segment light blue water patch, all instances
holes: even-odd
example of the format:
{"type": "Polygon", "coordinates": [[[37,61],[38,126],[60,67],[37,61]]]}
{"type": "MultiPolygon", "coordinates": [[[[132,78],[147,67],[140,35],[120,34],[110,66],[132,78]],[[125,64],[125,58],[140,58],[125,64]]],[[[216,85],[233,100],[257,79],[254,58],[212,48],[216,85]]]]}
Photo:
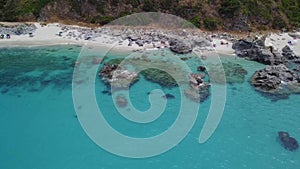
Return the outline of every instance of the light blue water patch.
{"type": "MultiPolygon", "coordinates": [[[[210,104],[210,98],[201,104],[197,120],[193,128],[182,142],[170,151],[155,157],[143,159],[132,159],[115,156],[105,151],[93,143],[85,133],[79,123],[73,106],[71,85],[73,66],[81,47],[71,46],[56,46],[52,47],[18,48],[0,49],[0,84],[2,93],[0,95],[0,168],[7,169],[102,169],[117,169],[121,168],[136,169],[140,168],[151,169],[192,169],[213,168],[217,169],[228,168],[233,169],[250,168],[254,169],[259,168],[273,169],[284,168],[289,169],[300,168],[300,154],[299,150],[292,152],[285,150],[277,140],[277,132],[281,130],[286,131],[300,141],[300,113],[299,109],[300,95],[292,95],[287,99],[274,102],[255,91],[247,81],[256,70],[263,68],[263,65],[244,60],[225,57],[221,59],[242,65],[249,72],[244,83],[228,85],[226,105],[222,121],[213,136],[204,144],[198,144],[199,134],[205,121],[210,104]]],[[[152,83],[141,78],[139,82],[132,86],[130,94],[131,100],[136,108],[142,111],[147,110],[150,106],[148,99],[148,93],[155,89],[160,88],[166,93],[174,94],[175,99],[169,99],[164,114],[151,124],[136,124],[127,120],[116,111],[110,95],[101,93],[107,88],[97,77],[95,90],[98,103],[107,121],[119,132],[136,137],[146,137],[154,135],[166,130],[173,123],[177,116],[180,100],[180,95],[178,89],[163,89],[157,84],[152,83]]],[[[199,64],[194,58],[186,61],[194,72],[199,64]]]]}

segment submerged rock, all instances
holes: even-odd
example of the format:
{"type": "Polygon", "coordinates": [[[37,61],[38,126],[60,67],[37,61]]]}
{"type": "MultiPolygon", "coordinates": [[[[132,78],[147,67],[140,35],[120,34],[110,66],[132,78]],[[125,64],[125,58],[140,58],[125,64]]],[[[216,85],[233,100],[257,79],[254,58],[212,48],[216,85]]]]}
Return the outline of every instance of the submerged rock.
{"type": "Polygon", "coordinates": [[[175,96],[171,94],[167,93],[169,94],[164,95],[163,98],[168,99],[175,99],[175,96]]]}
{"type": "Polygon", "coordinates": [[[232,84],[237,83],[242,83],[245,81],[246,75],[249,73],[239,64],[238,64],[230,62],[225,62],[227,63],[222,63],[222,65],[218,65],[210,66],[212,68],[209,70],[210,82],[213,83],[221,84],[225,83],[225,81],[226,79],[226,83],[232,84]],[[223,77],[223,76],[225,72],[225,77],[223,77]]]}
{"type": "Polygon", "coordinates": [[[148,69],[147,69],[140,72],[145,78],[145,79],[155,83],[157,83],[163,87],[172,88],[178,86],[176,80],[170,75],[168,73],[161,70],[156,69],[152,68],[148,69]]]}
{"type": "Polygon", "coordinates": [[[204,66],[200,66],[197,68],[198,71],[202,71],[200,72],[206,71],[206,68],[204,66]]]}
{"type": "Polygon", "coordinates": [[[285,149],[287,149],[291,151],[293,151],[297,150],[299,146],[297,140],[295,138],[291,137],[290,136],[288,132],[279,131],[278,134],[279,140],[280,140],[282,145],[283,145],[285,149]]]}
{"type": "Polygon", "coordinates": [[[128,102],[125,96],[123,95],[118,95],[117,98],[116,102],[119,107],[126,107],[128,103],[128,102]]]}
{"type": "Polygon", "coordinates": [[[93,57],[92,63],[95,64],[100,64],[103,60],[103,58],[99,58],[95,57],[94,59],[93,57]]]}

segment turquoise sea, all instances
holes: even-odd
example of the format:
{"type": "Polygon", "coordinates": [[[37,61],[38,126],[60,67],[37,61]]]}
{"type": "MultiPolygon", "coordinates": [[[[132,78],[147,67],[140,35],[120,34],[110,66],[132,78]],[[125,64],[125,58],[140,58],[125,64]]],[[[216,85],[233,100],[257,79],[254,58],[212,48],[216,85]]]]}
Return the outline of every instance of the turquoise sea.
{"type": "MultiPolygon", "coordinates": [[[[253,89],[247,81],[255,71],[264,67],[263,65],[253,62],[222,55],[222,61],[236,63],[242,66],[248,73],[243,83],[235,83],[227,85],[226,107],[220,124],[211,138],[204,144],[198,144],[198,137],[206,118],[211,98],[201,103],[199,113],[194,126],[185,139],[171,150],[155,157],[138,159],[125,158],[114,155],[97,146],[86,134],[78,121],[73,104],[72,93],[72,76],[75,62],[81,50],[81,46],[50,46],[46,47],[24,47],[0,48],[0,169],[7,169],[141,169],[213,169],[227,168],[232,169],[293,169],[300,168],[300,151],[291,152],[284,149],[277,139],[277,131],[287,131],[298,140],[300,140],[300,95],[292,95],[284,99],[275,100],[264,96],[253,89]]],[[[148,124],[137,124],[129,121],[121,116],[115,108],[111,96],[101,92],[107,88],[97,76],[95,90],[98,102],[106,120],[110,123],[112,127],[120,132],[129,136],[142,138],[156,135],[167,129],[176,119],[180,105],[180,94],[178,88],[168,89],[162,88],[157,84],[141,78],[130,90],[131,101],[136,108],[143,111],[147,110],[150,106],[147,93],[155,89],[160,88],[167,93],[173,94],[176,99],[169,99],[164,114],[157,120],[148,124]]],[[[196,58],[188,58],[187,63],[194,72],[199,64],[196,58]]],[[[110,53],[109,58],[123,57],[123,53],[110,53]]]]}

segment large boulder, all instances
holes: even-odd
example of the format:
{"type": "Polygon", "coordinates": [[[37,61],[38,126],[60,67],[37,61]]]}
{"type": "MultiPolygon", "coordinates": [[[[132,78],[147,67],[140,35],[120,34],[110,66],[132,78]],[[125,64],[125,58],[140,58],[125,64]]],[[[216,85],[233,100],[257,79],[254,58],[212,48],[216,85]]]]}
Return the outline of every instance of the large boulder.
{"type": "Polygon", "coordinates": [[[211,42],[204,38],[195,38],[194,40],[194,44],[199,47],[209,47],[211,44],[211,42]]]}
{"type": "Polygon", "coordinates": [[[278,134],[279,140],[280,140],[282,145],[283,145],[285,149],[287,149],[291,151],[293,151],[297,150],[299,146],[297,140],[295,138],[291,137],[290,136],[288,132],[279,131],[278,134]]]}
{"type": "Polygon", "coordinates": [[[169,42],[171,51],[172,51],[179,54],[186,54],[192,52],[192,45],[190,43],[182,41],[175,39],[171,39],[169,42]]]}
{"type": "Polygon", "coordinates": [[[289,60],[293,60],[298,58],[291,48],[287,45],[282,49],[282,54],[285,58],[289,60]]]}
{"type": "Polygon", "coordinates": [[[285,60],[283,56],[272,48],[273,47],[265,47],[264,43],[265,39],[265,37],[260,37],[262,38],[257,38],[252,40],[250,39],[241,39],[234,43],[232,48],[234,49],[237,56],[268,65],[277,65],[285,63],[285,60]]]}
{"type": "Polygon", "coordinates": [[[258,71],[252,76],[251,80],[251,84],[258,90],[262,92],[273,94],[285,94],[300,93],[300,79],[299,75],[295,72],[291,70],[281,63],[280,65],[270,66],[266,66],[266,68],[258,71]]]}
{"type": "Polygon", "coordinates": [[[275,58],[272,52],[267,49],[253,48],[248,49],[240,50],[236,51],[237,56],[261,63],[268,65],[274,64],[275,62],[275,58]]]}
{"type": "Polygon", "coordinates": [[[250,49],[253,47],[253,43],[244,39],[241,39],[236,42],[234,43],[233,44],[232,48],[235,50],[239,51],[243,50],[250,49]]]}

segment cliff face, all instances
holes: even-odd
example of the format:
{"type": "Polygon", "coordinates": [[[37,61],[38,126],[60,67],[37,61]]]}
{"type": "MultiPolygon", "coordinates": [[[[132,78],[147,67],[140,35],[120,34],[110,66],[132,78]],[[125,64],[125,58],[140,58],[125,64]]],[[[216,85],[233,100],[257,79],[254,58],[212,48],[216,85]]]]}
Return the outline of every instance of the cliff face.
{"type": "Polygon", "coordinates": [[[195,25],[201,28],[210,30],[223,29],[248,31],[250,28],[260,30],[290,28],[300,27],[300,0],[0,0],[0,21],[67,21],[91,23],[102,25],[120,17],[137,12],[149,12],[158,11],[176,15],[190,21],[195,25]]]}

